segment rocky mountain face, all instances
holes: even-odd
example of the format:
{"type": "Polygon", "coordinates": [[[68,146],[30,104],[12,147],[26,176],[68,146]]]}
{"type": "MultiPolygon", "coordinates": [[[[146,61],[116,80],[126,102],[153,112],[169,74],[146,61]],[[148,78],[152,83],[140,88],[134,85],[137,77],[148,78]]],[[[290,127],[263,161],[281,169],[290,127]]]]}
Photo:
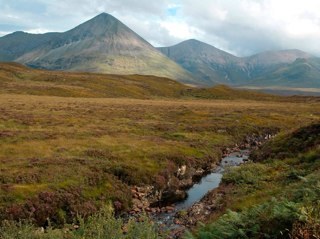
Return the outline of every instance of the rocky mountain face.
{"type": "Polygon", "coordinates": [[[118,20],[109,14],[103,13],[69,31],[62,33],[32,34],[21,32],[17,32],[0,38],[0,61],[15,61],[36,68],[41,68],[53,70],[80,71],[120,74],[137,74],[161,76],[167,77],[185,82],[192,82],[193,78],[191,74],[187,72],[177,64],[159,52],[150,44],[118,20]]]}

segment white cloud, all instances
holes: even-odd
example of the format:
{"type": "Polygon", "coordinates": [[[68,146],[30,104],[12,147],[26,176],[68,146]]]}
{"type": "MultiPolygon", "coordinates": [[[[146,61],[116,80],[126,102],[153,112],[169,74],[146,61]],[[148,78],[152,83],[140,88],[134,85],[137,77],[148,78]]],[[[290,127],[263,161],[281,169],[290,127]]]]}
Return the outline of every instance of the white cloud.
{"type": "MultiPolygon", "coordinates": [[[[224,40],[226,48],[239,54],[251,54],[259,51],[276,49],[291,48],[298,48],[320,54],[320,48],[317,43],[320,35],[320,1],[316,0],[235,0],[202,0],[198,7],[197,2],[190,0],[184,0],[183,10],[187,23],[191,24],[206,33],[205,38],[210,39],[218,38],[224,40]],[[223,12],[223,19],[218,12],[223,12]]],[[[209,43],[214,44],[219,47],[219,40],[217,43],[210,41],[209,43]]]]}
{"type": "Polygon", "coordinates": [[[167,30],[170,36],[171,36],[177,39],[184,40],[197,36],[202,35],[202,32],[198,29],[186,24],[185,22],[181,21],[164,21],[160,23],[160,26],[167,30]]]}
{"type": "Polygon", "coordinates": [[[44,28],[33,28],[35,29],[30,29],[26,30],[26,32],[34,34],[40,34],[44,33],[49,32],[49,30],[44,28]]]}
{"type": "Polygon", "coordinates": [[[4,31],[0,31],[0,37],[11,33],[11,32],[4,31]]]}

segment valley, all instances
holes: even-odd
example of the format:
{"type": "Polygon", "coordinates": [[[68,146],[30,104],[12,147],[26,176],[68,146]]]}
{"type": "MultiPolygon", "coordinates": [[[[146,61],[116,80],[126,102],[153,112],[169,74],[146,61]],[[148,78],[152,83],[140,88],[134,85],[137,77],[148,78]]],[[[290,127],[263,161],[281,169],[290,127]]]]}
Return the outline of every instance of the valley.
{"type": "Polygon", "coordinates": [[[155,47],[112,15],[102,13],[67,31],[36,34],[19,31],[0,37],[0,239],[184,239],[257,238],[320,239],[320,233],[320,89],[320,58],[298,49],[287,49],[266,51],[247,56],[239,57],[197,40],[190,39],[169,47],[155,47]]]}

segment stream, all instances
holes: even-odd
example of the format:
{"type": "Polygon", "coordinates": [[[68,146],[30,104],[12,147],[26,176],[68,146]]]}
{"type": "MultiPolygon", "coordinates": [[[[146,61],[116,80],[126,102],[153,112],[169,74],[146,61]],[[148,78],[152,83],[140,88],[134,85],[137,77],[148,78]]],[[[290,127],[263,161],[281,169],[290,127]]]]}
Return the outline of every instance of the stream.
{"type": "Polygon", "coordinates": [[[186,210],[192,206],[193,204],[198,202],[210,191],[218,187],[222,179],[223,173],[228,167],[235,167],[243,163],[248,159],[250,151],[248,150],[241,150],[236,152],[231,153],[227,156],[221,159],[220,165],[216,168],[210,173],[201,178],[199,182],[194,184],[191,188],[187,190],[187,195],[188,195],[186,199],[175,204],[174,210],[170,213],[161,213],[154,216],[153,219],[157,222],[159,226],[168,230],[174,230],[182,226],[174,224],[175,214],[182,210],[186,210]]]}

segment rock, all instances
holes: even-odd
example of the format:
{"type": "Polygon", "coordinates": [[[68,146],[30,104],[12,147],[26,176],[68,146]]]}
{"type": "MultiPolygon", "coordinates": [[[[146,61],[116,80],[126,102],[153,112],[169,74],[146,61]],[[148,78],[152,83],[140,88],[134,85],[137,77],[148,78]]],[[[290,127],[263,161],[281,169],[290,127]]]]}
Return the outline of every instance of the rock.
{"type": "Polygon", "coordinates": [[[179,188],[187,188],[192,186],[193,184],[192,178],[187,178],[189,179],[180,180],[179,184],[179,188]]]}
{"type": "Polygon", "coordinates": [[[171,231],[173,232],[169,233],[172,235],[172,238],[179,238],[184,234],[186,229],[184,228],[186,227],[180,227],[178,228],[171,231]]]}
{"type": "Polygon", "coordinates": [[[195,173],[195,176],[202,176],[204,174],[205,170],[204,171],[201,167],[200,169],[197,169],[195,173]]]}
{"type": "Polygon", "coordinates": [[[187,166],[186,165],[182,165],[182,166],[178,168],[177,173],[177,177],[180,177],[185,175],[187,168],[187,166]]]}
{"type": "Polygon", "coordinates": [[[179,219],[175,219],[174,222],[176,225],[182,225],[182,223],[179,219]]]}
{"type": "Polygon", "coordinates": [[[171,206],[166,206],[165,208],[167,213],[169,213],[173,212],[175,208],[171,206]]]}

